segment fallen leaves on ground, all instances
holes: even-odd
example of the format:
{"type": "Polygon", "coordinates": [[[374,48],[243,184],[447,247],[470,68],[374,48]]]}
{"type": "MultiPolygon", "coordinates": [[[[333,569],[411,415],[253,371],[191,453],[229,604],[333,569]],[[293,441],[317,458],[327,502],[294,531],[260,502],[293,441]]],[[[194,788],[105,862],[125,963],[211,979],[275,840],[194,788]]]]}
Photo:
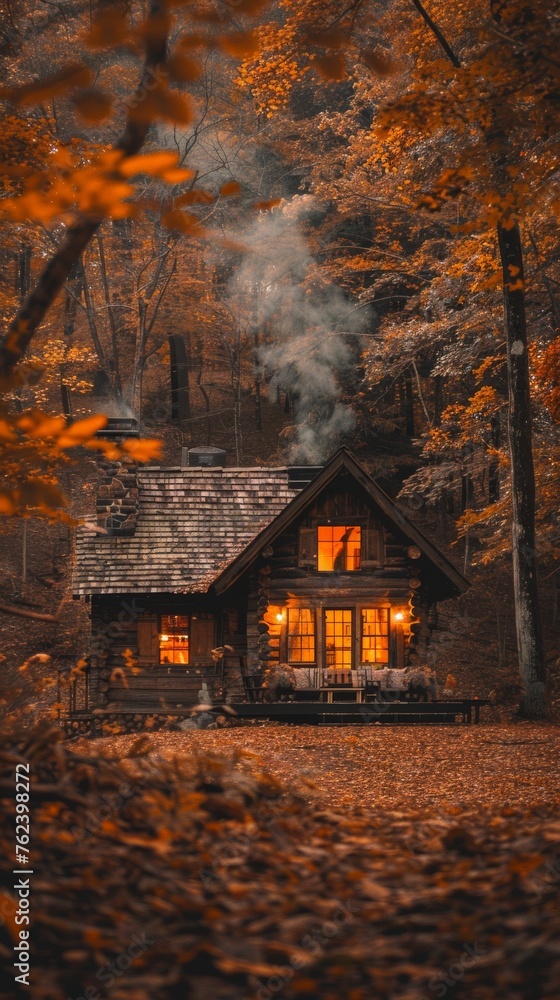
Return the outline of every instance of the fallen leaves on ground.
{"type": "MultiPolygon", "coordinates": [[[[242,749],[253,752],[274,776],[300,783],[302,795],[329,806],[374,809],[450,805],[468,809],[480,806],[534,805],[560,795],[560,727],[533,723],[510,725],[502,723],[473,726],[391,726],[287,726],[281,724],[184,733],[160,731],[150,734],[150,754],[170,758],[176,755],[192,758],[193,752],[231,752],[242,749]]],[[[120,757],[136,737],[122,736],[80,744],[86,753],[88,746],[102,747],[120,757]]]]}
{"type": "MultiPolygon", "coordinates": [[[[419,801],[379,806],[370,787],[367,811],[333,808],[300,782],[299,787],[270,774],[251,752],[253,739],[266,748],[274,729],[197,734],[162,734],[94,741],[76,751],[57,743],[58,733],[43,731],[20,737],[2,751],[2,886],[8,897],[13,893],[14,772],[17,761],[30,761],[32,777],[32,985],[27,994],[34,1000],[65,1000],[69,997],[171,1000],[270,1000],[274,997],[362,1000],[443,996],[452,986],[454,997],[482,1000],[558,997],[560,990],[559,916],[555,873],[560,872],[560,826],[556,801],[503,805],[498,772],[492,801],[465,806],[419,801]],[[221,756],[208,752],[210,736],[223,746],[221,756]],[[182,740],[182,756],[174,755],[175,738],[182,740]]],[[[360,744],[343,743],[344,733],[279,728],[274,769],[281,772],[281,752],[330,736],[332,757],[360,744]]],[[[370,753],[393,737],[421,756],[423,739],[433,752],[444,732],[412,728],[364,735],[370,753]]],[[[0,930],[1,996],[16,997],[9,919],[0,930]]],[[[555,730],[543,728],[506,730],[513,745],[519,736],[557,739],[555,730]]],[[[346,766],[348,783],[360,758],[349,754],[346,766]]],[[[547,752],[524,743],[538,762],[547,752]]],[[[480,727],[478,738],[504,731],[480,727]]],[[[496,763],[495,746],[488,746],[485,755],[496,763]]],[[[475,771],[474,743],[470,745],[470,765],[475,771]]]]}

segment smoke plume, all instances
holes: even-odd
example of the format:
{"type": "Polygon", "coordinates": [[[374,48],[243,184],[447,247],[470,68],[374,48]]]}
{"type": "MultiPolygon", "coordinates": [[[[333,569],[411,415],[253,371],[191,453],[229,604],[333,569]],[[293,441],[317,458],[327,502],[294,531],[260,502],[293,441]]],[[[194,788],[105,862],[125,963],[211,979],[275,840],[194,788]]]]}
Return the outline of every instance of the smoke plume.
{"type": "Polygon", "coordinates": [[[261,215],[239,236],[248,250],[230,285],[230,295],[253,303],[254,321],[262,336],[259,362],[273,399],[279,389],[289,393],[296,417],[292,435],[288,435],[289,460],[295,463],[321,464],[337,449],[343,437],[351,431],[355,421],[353,409],[340,400],[340,377],[347,373],[356,360],[350,341],[363,330],[368,320],[367,309],[353,309],[351,302],[336,285],[326,283],[313,258],[302,232],[302,221],[305,215],[317,210],[310,196],[294,197],[273,211],[261,215]]]}

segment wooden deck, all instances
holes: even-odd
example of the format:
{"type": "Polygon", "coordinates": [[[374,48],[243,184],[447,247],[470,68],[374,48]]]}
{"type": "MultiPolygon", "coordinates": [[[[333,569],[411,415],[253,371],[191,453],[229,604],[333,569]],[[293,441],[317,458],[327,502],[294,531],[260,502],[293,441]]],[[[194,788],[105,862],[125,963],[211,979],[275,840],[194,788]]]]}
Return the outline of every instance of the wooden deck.
{"type": "MultiPolygon", "coordinates": [[[[489,700],[473,698],[437,700],[421,702],[413,699],[408,691],[380,690],[379,685],[356,687],[340,685],[296,690],[292,700],[269,702],[263,701],[264,691],[259,684],[252,683],[245,677],[245,698],[233,695],[230,706],[240,719],[259,719],[295,724],[430,724],[479,723],[481,709],[489,700]]],[[[201,683],[205,682],[219,714],[221,678],[216,669],[199,669],[177,672],[173,670],[159,675],[156,686],[153,678],[145,674],[122,677],[111,685],[109,702],[103,706],[96,705],[90,697],[89,670],[82,672],[70,686],[69,712],[59,719],[67,734],[103,735],[115,722],[126,731],[142,730],[150,718],[150,729],[167,725],[170,719],[188,718],[194,705],[198,702],[201,683]]]]}
{"type": "MultiPolygon", "coordinates": [[[[239,702],[230,706],[240,719],[257,719],[275,721],[290,724],[366,725],[377,724],[477,724],[480,720],[480,709],[489,703],[487,699],[459,699],[427,702],[385,701],[362,703],[353,701],[319,702],[280,702],[265,704],[261,703],[239,702]]],[[[140,730],[147,719],[153,720],[150,728],[168,724],[170,718],[177,720],[190,717],[189,708],[169,708],[152,705],[132,708],[127,704],[115,705],[108,708],[73,712],[59,720],[68,735],[86,734],[99,737],[108,734],[115,723],[129,731],[140,730]]]]}
{"type": "Polygon", "coordinates": [[[488,699],[464,699],[424,702],[398,701],[392,699],[386,700],[362,702],[356,701],[304,701],[269,703],[239,703],[231,706],[241,718],[257,718],[296,723],[365,724],[388,723],[454,723],[458,721],[468,724],[480,722],[480,708],[488,704],[488,699]]]}

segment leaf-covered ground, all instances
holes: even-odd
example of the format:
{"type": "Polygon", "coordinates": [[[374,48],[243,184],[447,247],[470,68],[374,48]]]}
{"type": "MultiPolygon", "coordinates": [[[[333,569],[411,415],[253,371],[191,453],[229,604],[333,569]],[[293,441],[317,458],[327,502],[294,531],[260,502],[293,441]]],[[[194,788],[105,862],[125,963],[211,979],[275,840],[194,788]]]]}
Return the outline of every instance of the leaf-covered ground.
{"type": "MultiPolygon", "coordinates": [[[[560,795],[560,727],[527,723],[515,725],[491,724],[476,726],[293,726],[273,725],[182,733],[157,732],[150,735],[150,754],[169,758],[178,755],[192,761],[195,753],[242,750],[254,752],[270,772],[280,779],[297,784],[304,796],[329,807],[418,809],[446,805],[470,808],[547,803],[560,795]]],[[[118,756],[136,739],[132,735],[81,744],[85,751],[94,745],[118,756]]]]}
{"type": "Polygon", "coordinates": [[[553,756],[558,747],[558,730],[539,726],[481,726],[478,730],[413,727],[361,730],[264,727],[182,735],[168,733],[86,742],[72,751],[47,733],[6,745],[0,756],[2,914],[0,996],[8,998],[26,995],[35,1000],[61,1000],[86,996],[88,1000],[303,1000],[307,998],[362,1000],[412,1000],[448,996],[465,1000],[556,1000],[560,994],[560,824],[553,756]],[[20,995],[13,986],[13,790],[14,768],[20,759],[31,761],[33,789],[32,987],[20,995]],[[368,786],[359,770],[374,761],[368,786]],[[310,773],[291,782],[301,762],[310,773]],[[362,806],[367,786],[367,809],[351,809],[351,800],[362,806]],[[264,767],[254,756],[256,750],[271,763],[264,767]],[[384,766],[392,776],[381,785],[384,766]],[[348,797],[340,809],[343,786],[348,797]]]}

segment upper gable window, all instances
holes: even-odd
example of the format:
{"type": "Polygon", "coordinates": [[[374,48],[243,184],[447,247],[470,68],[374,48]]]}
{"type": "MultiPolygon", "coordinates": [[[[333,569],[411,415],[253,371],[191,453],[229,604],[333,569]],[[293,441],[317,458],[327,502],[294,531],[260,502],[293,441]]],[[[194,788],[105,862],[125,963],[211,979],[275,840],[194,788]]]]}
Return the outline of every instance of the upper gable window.
{"type": "Polygon", "coordinates": [[[317,567],[320,572],[353,572],[360,569],[361,561],[361,527],[356,525],[326,525],[317,527],[317,550],[318,556],[317,567]]]}
{"type": "Polygon", "coordinates": [[[301,527],[299,531],[298,565],[303,568],[325,572],[336,572],[349,573],[382,568],[384,551],[383,534],[381,527],[370,528],[365,526],[344,524],[340,525],[326,524],[315,527],[301,527]]]}

